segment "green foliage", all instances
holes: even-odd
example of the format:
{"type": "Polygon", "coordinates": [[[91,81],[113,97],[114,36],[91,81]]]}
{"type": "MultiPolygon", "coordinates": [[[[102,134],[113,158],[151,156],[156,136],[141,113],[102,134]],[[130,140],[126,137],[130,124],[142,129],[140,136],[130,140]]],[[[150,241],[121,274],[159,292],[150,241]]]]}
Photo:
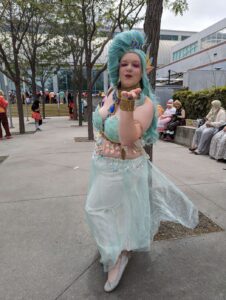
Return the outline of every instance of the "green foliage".
{"type": "Polygon", "coordinates": [[[175,15],[179,15],[177,14],[183,15],[183,14],[187,9],[188,11],[188,4],[186,0],[175,0],[173,1],[167,0],[164,1],[165,6],[171,10],[171,11],[175,13],[175,15]]]}
{"type": "Polygon", "coordinates": [[[221,101],[222,102],[222,106],[226,109],[226,86],[222,86],[224,87],[220,87],[208,90],[203,90],[195,92],[194,92],[187,90],[181,90],[174,93],[173,98],[175,101],[176,99],[180,100],[186,112],[186,118],[192,119],[196,119],[205,117],[208,113],[211,107],[211,103],[212,101],[217,99],[221,101]]]}

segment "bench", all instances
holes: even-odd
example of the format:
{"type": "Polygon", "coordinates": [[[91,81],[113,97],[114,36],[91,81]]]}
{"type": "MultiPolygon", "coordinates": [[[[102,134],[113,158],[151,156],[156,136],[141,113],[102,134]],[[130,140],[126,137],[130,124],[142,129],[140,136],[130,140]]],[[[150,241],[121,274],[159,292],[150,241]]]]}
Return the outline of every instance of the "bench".
{"type": "Polygon", "coordinates": [[[191,146],[192,141],[196,128],[197,127],[189,126],[178,126],[176,130],[176,134],[174,138],[174,142],[178,144],[183,145],[189,147],[191,146]]]}

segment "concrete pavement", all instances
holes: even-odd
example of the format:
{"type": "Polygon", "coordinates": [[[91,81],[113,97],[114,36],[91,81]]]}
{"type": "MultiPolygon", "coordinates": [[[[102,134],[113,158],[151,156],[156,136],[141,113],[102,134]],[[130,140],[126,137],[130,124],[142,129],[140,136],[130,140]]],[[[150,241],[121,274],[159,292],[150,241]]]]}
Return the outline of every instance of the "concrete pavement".
{"type": "MultiPolygon", "coordinates": [[[[87,124],[80,129],[75,121],[69,121],[66,117],[46,119],[43,125],[43,131],[32,134],[16,135],[13,139],[0,141],[0,156],[9,156],[0,166],[0,275],[0,299],[5,300],[94,299],[112,299],[193,300],[226,300],[226,231],[175,240],[153,242],[151,253],[138,253],[133,256],[127,268],[119,287],[112,294],[107,294],[102,290],[106,277],[98,261],[98,252],[86,224],[83,211],[87,190],[90,162],[93,146],[93,142],[75,142],[73,137],[87,137],[87,124]]],[[[206,156],[194,156],[185,147],[170,143],[158,142],[154,147],[154,163],[192,199],[199,209],[226,230],[226,164],[217,162],[206,156]]],[[[34,125],[31,119],[26,125],[27,131],[33,131],[34,125]]],[[[15,119],[15,132],[19,130],[15,119]]]]}

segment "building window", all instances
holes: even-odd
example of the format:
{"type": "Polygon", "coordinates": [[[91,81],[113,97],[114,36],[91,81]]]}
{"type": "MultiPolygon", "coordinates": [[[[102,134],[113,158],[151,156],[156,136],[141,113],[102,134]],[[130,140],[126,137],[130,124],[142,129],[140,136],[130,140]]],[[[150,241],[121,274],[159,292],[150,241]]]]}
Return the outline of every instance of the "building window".
{"type": "Polygon", "coordinates": [[[161,34],[160,36],[160,40],[178,40],[178,35],[167,35],[161,34]]]}
{"type": "Polygon", "coordinates": [[[190,37],[191,36],[181,36],[181,39],[182,41],[190,37]]]}
{"type": "Polygon", "coordinates": [[[201,40],[201,49],[206,49],[223,42],[226,41],[226,28],[224,28],[219,31],[209,35],[202,39],[201,40]]]}
{"type": "Polygon", "coordinates": [[[183,58],[191,55],[195,53],[196,51],[197,53],[198,46],[198,42],[194,42],[196,43],[193,43],[173,53],[173,61],[176,61],[183,58]]]}

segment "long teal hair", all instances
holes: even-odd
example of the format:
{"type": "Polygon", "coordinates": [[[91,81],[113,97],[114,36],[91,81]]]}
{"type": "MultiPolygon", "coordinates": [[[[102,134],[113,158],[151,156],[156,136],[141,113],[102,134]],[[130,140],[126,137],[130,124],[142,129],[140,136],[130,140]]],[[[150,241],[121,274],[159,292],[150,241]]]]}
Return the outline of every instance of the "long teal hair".
{"type": "Polygon", "coordinates": [[[136,106],[142,105],[147,95],[152,101],[154,106],[154,114],[152,122],[150,126],[147,131],[143,134],[143,138],[146,144],[151,144],[155,142],[158,138],[157,127],[157,118],[156,99],[149,82],[146,71],[146,55],[142,49],[144,45],[144,36],[138,31],[132,30],[128,31],[122,32],[116,35],[111,44],[109,48],[108,55],[108,71],[110,79],[111,85],[115,88],[117,88],[119,81],[119,66],[121,58],[128,52],[136,53],[139,57],[141,61],[142,69],[142,75],[141,84],[142,92],[140,98],[136,103],[136,106]]]}

